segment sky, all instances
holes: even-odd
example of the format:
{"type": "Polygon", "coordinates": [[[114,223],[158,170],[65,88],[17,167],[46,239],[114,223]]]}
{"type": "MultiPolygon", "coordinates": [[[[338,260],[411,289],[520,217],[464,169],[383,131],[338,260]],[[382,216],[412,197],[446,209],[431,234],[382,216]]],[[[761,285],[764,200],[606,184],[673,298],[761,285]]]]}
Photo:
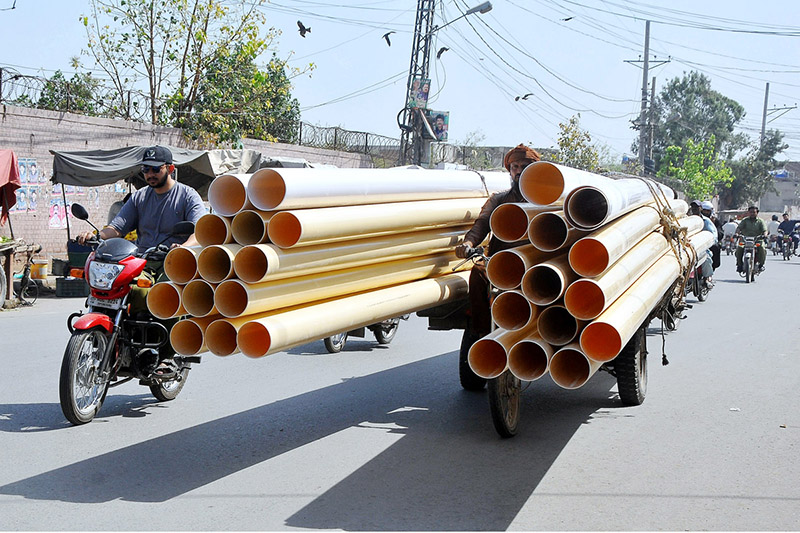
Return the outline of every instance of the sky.
{"type": "MultiPolygon", "coordinates": [[[[713,89],[743,105],[747,113],[739,129],[757,140],[760,134],[766,86],[769,82],[767,127],[782,130],[790,147],[779,159],[800,160],[800,111],[797,107],[800,77],[800,2],[793,0],[670,0],[492,0],[492,11],[455,19],[481,0],[436,0],[434,24],[452,23],[435,32],[430,63],[431,91],[428,108],[449,112],[450,143],[478,139],[483,146],[513,146],[521,142],[540,148],[556,147],[560,125],[579,113],[581,125],[613,162],[633,153],[630,145],[637,136],[630,123],[640,115],[642,91],[642,61],[646,20],[650,20],[650,67],[648,86],[655,76],[657,94],[667,82],[695,69],[710,78],[713,89]],[[437,60],[437,50],[448,48],[437,60]]],[[[281,32],[273,43],[273,51],[299,69],[313,62],[313,72],[293,77],[293,96],[299,100],[303,122],[399,137],[397,117],[405,102],[417,0],[269,0],[262,9],[268,24],[281,32]],[[313,30],[301,38],[297,20],[313,30]],[[391,47],[381,36],[390,31],[391,47]]],[[[24,74],[50,76],[57,69],[72,74],[71,58],[77,55],[94,75],[103,76],[80,51],[86,48],[86,33],[78,17],[89,12],[88,0],[0,0],[0,67],[12,68],[24,74]]]]}

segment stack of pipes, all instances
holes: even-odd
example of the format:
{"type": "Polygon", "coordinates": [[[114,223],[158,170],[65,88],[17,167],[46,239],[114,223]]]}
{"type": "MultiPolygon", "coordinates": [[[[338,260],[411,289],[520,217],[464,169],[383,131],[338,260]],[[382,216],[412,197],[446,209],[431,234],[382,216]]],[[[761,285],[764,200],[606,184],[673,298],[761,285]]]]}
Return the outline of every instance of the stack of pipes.
{"type": "Polygon", "coordinates": [[[675,198],[672,190],[655,182],[638,178],[614,179],[547,162],[537,162],[527,167],[520,178],[520,190],[529,203],[505,204],[496,209],[489,222],[494,236],[511,243],[526,235],[528,243],[493,254],[486,267],[491,283],[503,291],[493,301],[491,312],[497,329],[473,344],[467,360],[478,376],[491,379],[508,370],[523,381],[533,381],[549,373],[556,384],[569,390],[583,386],[602,364],[614,359],[679,278],[714,244],[715,236],[703,229],[702,218],[687,215],[688,204],[675,198]],[[547,212],[544,207],[559,208],[547,212]]]}
{"type": "Polygon", "coordinates": [[[222,175],[212,182],[208,195],[212,211],[197,222],[195,233],[200,246],[176,248],[168,253],[163,266],[170,281],[154,284],[147,298],[151,314],[162,319],[188,315],[171,329],[170,340],[177,353],[190,356],[206,350],[223,357],[240,351],[250,357],[260,357],[311,341],[454,300],[466,296],[469,264],[456,273],[452,268],[459,262],[453,253],[490,194],[508,188],[507,174],[400,169],[262,169],[251,175],[222,175]]]}

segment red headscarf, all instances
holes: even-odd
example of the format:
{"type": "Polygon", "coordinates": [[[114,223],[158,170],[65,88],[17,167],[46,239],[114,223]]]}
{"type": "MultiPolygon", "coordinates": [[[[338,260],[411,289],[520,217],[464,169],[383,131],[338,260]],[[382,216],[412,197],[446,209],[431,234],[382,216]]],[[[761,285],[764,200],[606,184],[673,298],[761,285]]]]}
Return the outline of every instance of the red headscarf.
{"type": "Polygon", "coordinates": [[[510,166],[512,162],[523,160],[528,160],[531,162],[540,161],[540,154],[535,150],[520,143],[518,146],[510,150],[504,157],[504,165],[506,169],[510,171],[510,166]]]}

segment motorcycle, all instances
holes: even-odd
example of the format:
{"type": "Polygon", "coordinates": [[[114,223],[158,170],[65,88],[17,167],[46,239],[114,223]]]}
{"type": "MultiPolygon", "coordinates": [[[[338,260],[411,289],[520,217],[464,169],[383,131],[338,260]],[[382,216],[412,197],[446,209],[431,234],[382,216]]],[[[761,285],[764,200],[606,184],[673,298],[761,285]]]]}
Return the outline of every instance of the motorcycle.
{"type": "Polygon", "coordinates": [[[341,352],[345,345],[348,337],[352,336],[361,338],[365,338],[365,329],[372,331],[378,343],[384,345],[391,343],[399,327],[400,319],[407,320],[409,315],[402,316],[393,318],[364,327],[344,332],[328,337],[324,339],[324,345],[329,353],[337,353],[341,352]]]}
{"type": "MultiPolygon", "coordinates": [[[[70,315],[66,322],[71,335],[66,347],[60,371],[59,386],[60,405],[65,416],[73,425],[89,423],[98,413],[110,387],[117,386],[136,378],[161,402],[176,399],[185,384],[192,363],[200,363],[200,357],[174,355],[174,364],[165,369],[159,366],[163,359],[158,350],[169,342],[169,330],[146,311],[132,311],[128,301],[134,286],[149,287],[151,283],[143,274],[148,260],[162,261],[170,249],[162,243],[139,254],[135,244],[122,238],[101,239],[97,237],[86,242],[93,249],[86,261],[85,270],[91,293],[86,300],[87,314],[82,311],[70,315]]],[[[171,236],[190,236],[194,231],[194,224],[188,221],[176,224],[171,236]]],[[[74,217],[86,221],[96,230],[83,206],[74,203],[70,209],[74,217]]]]}
{"type": "Polygon", "coordinates": [[[704,256],[700,264],[699,264],[689,272],[689,278],[687,288],[687,293],[689,289],[698,301],[702,302],[706,300],[708,294],[713,287],[712,283],[708,277],[703,277],[702,272],[702,264],[705,260],[704,256]]]}
{"type": "Polygon", "coordinates": [[[727,255],[730,255],[734,253],[736,245],[736,240],[734,236],[725,236],[724,239],[724,247],[727,255]]]}
{"type": "Polygon", "coordinates": [[[747,283],[755,282],[755,278],[763,269],[765,265],[760,265],[760,268],[757,268],[756,259],[757,249],[763,246],[763,237],[745,237],[740,235],[737,246],[743,248],[743,253],[742,257],[743,263],[743,267],[740,276],[744,277],[747,283]]]}
{"type": "Polygon", "coordinates": [[[773,253],[776,257],[780,253],[781,245],[780,239],[781,239],[780,235],[771,235],[769,238],[769,248],[773,253]]]}
{"type": "Polygon", "coordinates": [[[790,260],[793,254],[794,244],[792,234],[787,234],[780,230],[779,231],[781,236],[782,244],[782,256],[784,260],[790,260]]]}

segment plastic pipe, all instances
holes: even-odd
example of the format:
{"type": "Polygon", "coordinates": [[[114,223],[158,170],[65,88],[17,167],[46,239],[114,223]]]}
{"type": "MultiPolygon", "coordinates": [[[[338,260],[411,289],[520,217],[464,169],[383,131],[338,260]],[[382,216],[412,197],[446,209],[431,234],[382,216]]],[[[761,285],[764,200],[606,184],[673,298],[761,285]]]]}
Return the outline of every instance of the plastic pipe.
{"type": "Polygon", "coordinates": [[[195,317],[204,317],[217,313],[214,303],[214,293],[215,285],[203,279],[194,279],[184,286],[182,294],[182,302],[187,313],[195,317]]]}
{"type": "MultiPolygon", "coordinates": [[[[569,251],[570,264],[575,272],[584,277],[593,277],[601,274],[635,244],[648,234],[660,224],[660,215],[655,205],[641,207],[619,218],[576,242],[569,251]]],[[[682,200],[672,200],[669,205],[675,215],[680,217],[685,215],[689,206],[682,200]]]]}
{"type": "Polygon", "coordinates": [[[544,212],[537,215],[532,219],[529,225],[527,234],[530,241],[537,249],[546,252],[553,252],[565,248],[586,235],[589,232],[574,227],[567,220],[562,211],[555,211],[551,212],[544,212]]]}
{"type": "Polygon", "coordinates": [[[275,213],[253,210],[243,210],[236,214],[231,221],[231,233],[234,241],[242,246],[268,242],[268,222],[275,213]]]}
{"type": "Polygon", "coordinates": [[[519,291],[510,290],[503,292],[496,297],[492,303],[491,308],[492,317],[497,326],[503,329],[511,331],[522,329],[532,321],[536,322],[540,309],[534,305],[519,291]]]}
{"type": "Polygon", "coordinates": [[[245,209],[252,209],[252,205],[247,198],[247,184],[251,176],[250,174],[226,174],[217,177],[210,183],[208,191],[208,197],[209,203],[213,211],[221,215],[230,217],[245,209]]]}
{"type": "Polygon", "coordinates": [[[526,203],[507,203],[497,206],[490,216],[490,228],[495,237],[505,242],[515,242],[527,239],[528,229],[531,220],[540,213],[547,211],[552,211],[556,207],[538,206],[526,203]]]}
{"type": "Polygon", "coordinates": [[[197,269],[197,256],[202,249],[202,246],[195,246],[191,247],[177,247],[170,250],[166,255],[163,266],[165,273],[171,282],[178,284],[185,284],[199,276],[197,269]]]}
{"type": "Polygon", "coordinates": [[[361,266],[385,261],[407,258],[454,249],[462,240],[465,232],[465,228],[440,228],[436,229],[312,246],[284,250],[271,244],[263,244],[243,247],[236,255],[234,261],[234,269],[238,278],[248,283],[254,283],[316,273],[331,270],[361,266]]]}
{"type": "Polygon", "coordinates": [[[502,290],[516,289],[520,284],[525,273],[532,266],[551,257],[553,255],[537,250],[533,245],[529,244],[497,252],[491,257],[486,267],[487,277],[494,286],[502,290]]]}
{"type": "Polygon", "coordinates": [[[539,161],[527,166],[520,177],[520,191],[529,202],[539,205],[559,205],[563,204],[567,194],[577,187],[589,184],[602,186],[613,180],[600,175],[549,162],[539,161]]]}
{"type": "Polygon", "coordinates": [[[186,314],[186,310],[182,304],[181,297],[183,286],[170,282],[160,282],[153,285],[148,293],[146,301],[148,309],[153,316],[160,319],[167,319],[186,314]]]}
{"type": "Polygon", "coordinates": [[[248,357],[260,357],[317,339],[353,329],[465,297],[468,291],[469,272],[459,272],[435,278],[422,280],[318,303],[278,313],[248,322],[241,327],[237,336],[238,347],[248,357]]]}
{"type": "Polygon", "coordinates": [[[241,250],[242,246],[235,244],[226,244],[224,245],[216,245],[205,247],[198,256],[198,273],[202,278],[211,283],[218,283],[235,275],[234,267],[233,265],[236,253],[241,250]]]}
{"type": "Polygon", "coordinates": [[[569,265],[568,253],[563,254],[531,267],[525,272],[520,285],[522,292],[529,301],[540,306],[546,306],[553,303],[563,295],[568,285],[578,277],[569,265]]]}
{"type": "Polygon", "coordinates": [[[200,218],[195,227],[195,237],[201,246],[220,245],[233,242],[233,237],[231,229],[231,218],[211,213],[207,213],[200,218]]]}
{"type": "Polygon", "coordinates": [[[627,178],[614,180],[609,184],[601,186],[584,185],[570,192],[565,201],[564,210],[566,217],[574,226],[585,229],[595,229],[638,207],[654,202],[652,187],[658,195],[663,193],[662,199],[674,199],[674,192],[669,188],[651,180],[627,178]]]}
{"type": "Polygon", "coordinates": [[[231,355],[240,351],[237,342],[237,334],[242,325],[257,317],[254,316],[244,316],[246,317],[228,318],[222,318],[212,321],[207,327],[205,331],[205,340],[207,349],[215,355],[223,357],[231,355]]]}
{"type": "MultiPolygon", "coordinates": [[[[609,361],[615,358],[659,302],[683,269],[688,267],[689,255],[685,253],[679,262],[671,249],[638,278],[620,297],[583,330],[580,339],[581,349],[586,356],[594,360],[602,362],[609,361]]],[[[716,235],[706,231],[700,231],[691,237],[690,243],[698,255],[704,253],[716,240],[716,235]]]]}
{"type": "Polygon", "coordinates": [[[554,346],[563,346],[573,341],[577,337],[584,323],[579,321],[572,316],[564,306],[560,305],[550,305],[540,312],[538,318],[537,323],[539,334],[545,341],[554,346]]]}
{"type": "Polygon", "coordinates": [[[207,350],[205,339],[205,332],[208,325],[215,320],[221,318],[217,315],[200,318],[192,318],[181,320],[174,324],[170,332],[170,342],[176,353],[183,355],[195,355],[207,350]]]}
{"type": "Polygon", "coordinates": [[[509,188],[508,174],[497,172],[478,173],[469,171],[426,170],[418,168],[364,169],[315,168],[311,169],[282,168],[278,169],[262,169],[251,177],[247,189],[248,197],[255,207],[262,210],[281,210],[425,200],[486,197],[492,194],[509,188]]]}
{"type": "Polygon", "coordinates": [[[565,389],[576,389],[584,385],[589,379],[600,367],[603,363],[589,359],[581,350],[579,343],[575,342],[558,350],[552,357],[549,368],[552,379],[559,386],[565,389]]]}
{"type": "Polygon", "coordinates": [[[232,317],[278,309],[346,295],[429,277],[433,277],[452,272],[452,267],[461,262],[452,251],[443,254],[421,257],[335,271],[249,285],[235,279],[224,281],[215,290],[214,301],[219,313],[226,317],[232,317]]]}
{"type": "Polygon", "coordinates": [[[381,204],[282,211],[274,215],[269,224],[268,231],[270,242],[282,248],[373,236],[382,234],[408,231],[420,228],[454,226],[473,222],[479,215],[484,201],[481,197],[462,199],[387,203],[381,204]]]}
{"type": "Polygon", "coordinates": [[[527,327],[519,330],[510,331],[499,328],[474,343],[468,352],[468,364],[475,374],[482,378],[491,379],[501,375],[508,367],[508,352],[517,342],[535,333],[537,329],[534,322],[527,327]]]}
{"type": "Polygon", "coordinates": [[[548,372],[550,360],[554,352],[553,347],[536,334],[515,343],[508,352],[508,368],[514,376],[523,381],[533,381],[539,379],[548,372]]]}

